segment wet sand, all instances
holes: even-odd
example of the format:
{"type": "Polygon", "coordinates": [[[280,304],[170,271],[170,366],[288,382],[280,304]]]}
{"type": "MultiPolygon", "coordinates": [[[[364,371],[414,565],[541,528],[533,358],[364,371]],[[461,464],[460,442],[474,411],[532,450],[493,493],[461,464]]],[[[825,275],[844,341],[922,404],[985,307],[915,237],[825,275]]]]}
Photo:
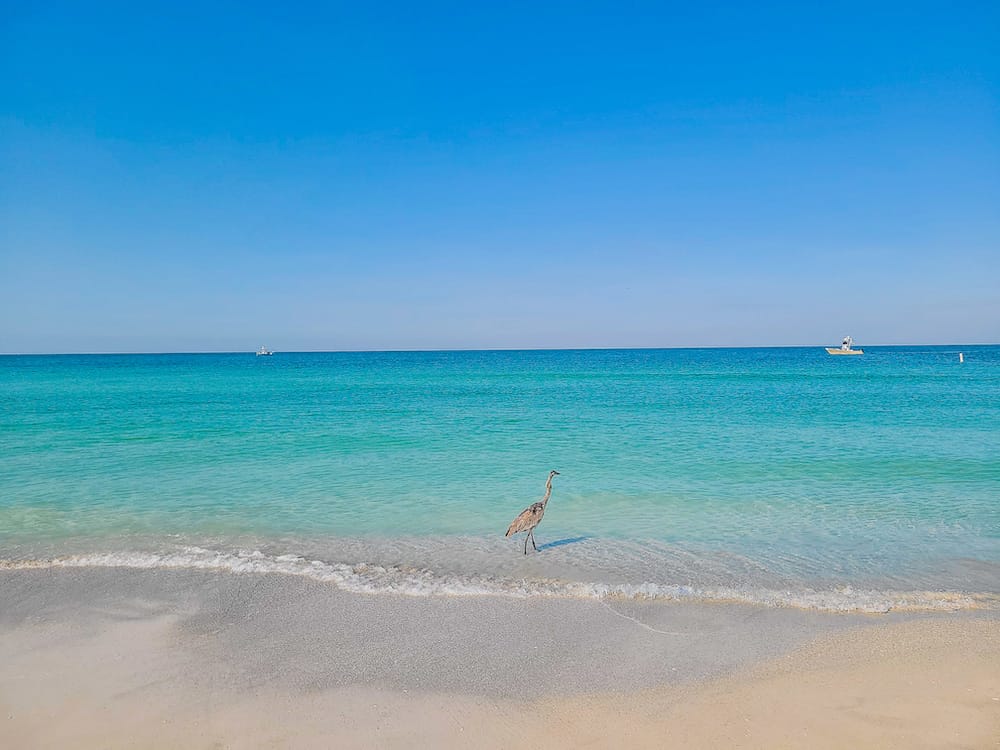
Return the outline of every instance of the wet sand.
{"type": "Polygon", "coordinates": [[[739,605],[494,597],[417,597],[351,594],[322,583],[280,575],[86,568],[82,569],[0,571],[0,747],[318,747],[613,747],[997,747],[1000,737],[1000,621],[995,613],[843,615],[739,605]]]}

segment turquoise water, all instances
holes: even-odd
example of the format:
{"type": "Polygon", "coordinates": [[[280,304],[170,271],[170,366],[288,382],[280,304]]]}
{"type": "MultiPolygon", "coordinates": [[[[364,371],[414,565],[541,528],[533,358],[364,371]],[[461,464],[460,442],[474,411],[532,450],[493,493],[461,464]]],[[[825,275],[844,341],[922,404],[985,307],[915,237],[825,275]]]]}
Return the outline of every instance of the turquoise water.
{"type": "Polygon", "coordinates": [[[797,604],[834,601],[850,609],[851,598],[904,593],[1000,593],[1000,347],[965,347],[962,365],[955,347],[867,348],[864,357],[829,357],[821,348],[397,353],[0,356],[0,557],[12,564],[50,563],[227,566],[305,572],[368,590],[445,593],[583,591],[729,597],[797,604]],[[552,468],[561,471],[537,539],[542,551],[524,557],[520,540],[502,539],[511,518],[541,495],[552,468]]]}

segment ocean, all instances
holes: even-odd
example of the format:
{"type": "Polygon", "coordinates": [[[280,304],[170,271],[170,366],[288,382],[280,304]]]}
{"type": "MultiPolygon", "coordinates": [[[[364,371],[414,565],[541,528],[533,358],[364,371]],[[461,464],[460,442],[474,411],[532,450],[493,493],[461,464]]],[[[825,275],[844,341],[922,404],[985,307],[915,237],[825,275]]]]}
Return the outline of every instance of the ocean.
{"type": "Polygon", "coordinates": [[[0,567],[43,567],[83,565],[270,571],[312,577],[352,591],[422,595],[638,597],[729,601],[847,611],[1000,608],[1000,354],[997,346],[867,347],[861,357],[831,357],[821,348],[331,353],[0,356],[0,567]],[[544,520],[534,534],[540,550],[524,556],[522,538],[504,539],[508,523],[541,495],[550,469],[559,470],[544,520]]]}

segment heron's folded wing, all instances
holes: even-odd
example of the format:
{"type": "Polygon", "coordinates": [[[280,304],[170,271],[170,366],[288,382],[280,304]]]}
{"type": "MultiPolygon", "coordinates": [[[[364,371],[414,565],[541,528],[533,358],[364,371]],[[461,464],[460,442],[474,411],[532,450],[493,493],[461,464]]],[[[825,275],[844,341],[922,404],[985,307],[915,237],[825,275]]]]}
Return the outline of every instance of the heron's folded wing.
{"type": "Polygon", "coordinates": [[[512,522],[505,535],[507,537],[514,533],[520,532],[532,527],[535,523],[537,515],[536,507],[539,504],[535,504],[522,511],[512,522]]]}

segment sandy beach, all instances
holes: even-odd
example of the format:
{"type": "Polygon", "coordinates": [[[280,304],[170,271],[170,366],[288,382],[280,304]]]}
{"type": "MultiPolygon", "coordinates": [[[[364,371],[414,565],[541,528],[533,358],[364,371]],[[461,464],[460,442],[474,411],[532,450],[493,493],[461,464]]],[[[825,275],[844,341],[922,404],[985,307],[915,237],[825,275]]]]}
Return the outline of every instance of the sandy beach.
{"type": "Polygon", "coordinates": [[[495,597],[415,597],[345,593],[322,583],[286,576],[88,568],[83,569],[0,571],[0,746],[101,748],[456,747],[482,748],[553,747],[996,747],[1000,737],[1000,622],[995,613],[846,615],[740,605],[495,597]]]}

